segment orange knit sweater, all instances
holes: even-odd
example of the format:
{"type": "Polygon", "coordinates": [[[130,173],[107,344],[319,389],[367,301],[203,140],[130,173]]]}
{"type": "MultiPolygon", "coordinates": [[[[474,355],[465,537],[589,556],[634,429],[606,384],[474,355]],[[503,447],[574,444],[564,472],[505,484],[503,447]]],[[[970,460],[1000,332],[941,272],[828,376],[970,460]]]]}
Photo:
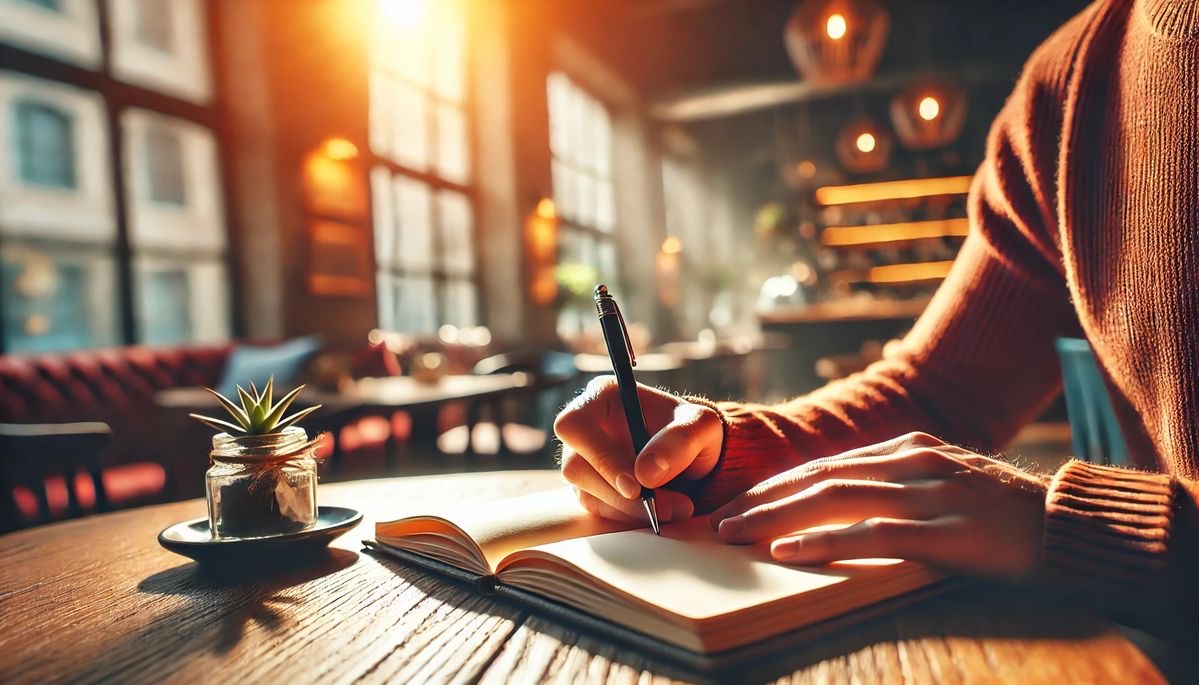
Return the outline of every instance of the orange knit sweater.
{"type": "Polygon", "coordinates": [[[716,470],[697,492],[697,509],[708,510],[762,479],[802,462],[919,429],[982,452],[999,449],[1061,390],[1054,338],[1063,335],[1086,335],[1107,375],[1130,447],[1144,472],[1072,462],[1059,469],[1049,486],[1041,574],[1119,610],[1141,614],[1168,605],[1190,609],[1195,581],[1190,551],[1199,534],[1192,525],[1199,472],[1199,0],[1100,0],[1062,27],[1035,52],[993,127],[970,197],[971,231],[948,278],[897,351],[859,374],[778,406],[720,403],[726,422],[725,450],[716,470]]]}

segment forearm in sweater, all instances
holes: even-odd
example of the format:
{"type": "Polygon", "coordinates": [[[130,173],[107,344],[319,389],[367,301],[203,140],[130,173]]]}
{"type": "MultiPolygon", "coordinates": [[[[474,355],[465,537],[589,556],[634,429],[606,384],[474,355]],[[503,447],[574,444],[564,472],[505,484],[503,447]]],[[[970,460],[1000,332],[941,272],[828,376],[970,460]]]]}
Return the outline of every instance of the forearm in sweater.
{"type": "Polygon", "coordinates": [[[1058,63],[1036,55],[993,126],[984,162],[975,178],[969,201],[970,232],[947,279],[897,351],[855,376],[776,407],[728,403],[716,405],[725,421],[724,453],[714,472],[692,492],[698,512],[712,509],[765,478],[800,463],[877,442],[920,429],[949,442],[987,452],[1003,446],[1023,424],[1035,418],[1060,387],[1060,374],[1053,339],[1077,332],[1077,315],[1071,305],[1051,224],[1056,214],[1053,180],[1061,118],[1060,97],[1062,77],[1050,67],[1058,63]]]}
{"type": "Polygon", "coordinates": [[[713,473],[691,492],[698,511],[709,511],[764,479],[803,462],[890,439],[920,429],[946,441],[986,452],[1004,445],[1021,425],[1035,417],[1058,390],[1060,374],[1052,341],[1070,319],[1067,299],[1054,289],[1009,268],[978,235],[970,237],[945,284],[899,349],[862,372],[786,403],[771,406],[734,403],[709,404],[725,419],[724,452],[713,473]]]}

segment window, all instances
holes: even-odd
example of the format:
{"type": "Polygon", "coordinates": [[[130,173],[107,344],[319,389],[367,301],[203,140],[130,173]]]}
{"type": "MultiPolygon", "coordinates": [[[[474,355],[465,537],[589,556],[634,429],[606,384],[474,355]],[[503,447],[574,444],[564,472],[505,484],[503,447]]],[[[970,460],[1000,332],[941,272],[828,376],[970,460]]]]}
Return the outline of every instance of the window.
{"type": "Polygon", "coordinates": [[[104,250],[58,245],[51,246],[8,241],[0,249],[0,278],[4,282],[3,325],[6,352],[46,351],[115,344],[118,338],[118,325],[112,305],[116,298],[114,259],[104,250]]]}
{"type": "Polygon", "coordinates": [[[148,171],[149,181],[149,198],[154,201],[181,206],[186,206],[186,186],[184,174],[182,146],[178,136],[168,129],[156,126],[148,126],[145,131],[145,149],[146,157],[144,163],[148,171]]]}
{"type": "Polygon", "coordinates": [[[19,176],[22,182],[33,185],[67,188],[75,188],[75,157],[73,139],[72,123],[69,115],[52,106],[37,102],[21,101],[16,104],[14,117],[16,149],[16,156],[19,166],[19,176]]]}
{"type": "MultiPolygon", "coordinates": [[[[560,219],[559,266],[575,274],[569,280],[615,283],[619,281],[616,263],[614,194],[611,166],[611,121],[609,112],[598,100],[581,89],[564,74],[558,72],[548,75],[547,86],[552,164],[553,196],[560,219]]],[[[564,337],[593,321],[591,312],[568,307],[559,312],[559,331],[564,337]]]]}
{"type": "Polygon", "coordinates": [[[112,32],[111,54],[112,74],[120,80],[167,94],[190,102],[205,103],[211,101],[212,87],[207,50],[207,19],[202,0],[108,0],[105,4],[111,20],[112,32]]]}
{"type": "Polygon", "coordinates": [[[53,12],[62,12],[62,5],[61,0],[21,0],[27,3],[34,5],[53,12]]]}
{"type": "Polygon", "coordinates": [[[172,52],[174,47],[172,4],[161,0],[139,0],[136,7],[134,36],[142,44],[168,54],[172,52]]]}
{"type": "Polygon", "coordinates": [[[99,68],[101,64],[101,44],[96,0],[0,0],[0,41],[25,50],[41,53],[64,62],[88,68],[99,68]]]}
{"type": "Polygon", "coordinates": [[[178,306],[191,300],[190,276],[185,269],[169,269],[157,270],[144,269],[140,275],[143,297],[138,311],[140,337],[143,342],[154,344],[169,344],[189,341],[194,338],[192,321],[187,308],[178,306]]]}
{"type": "Polygon", "coordinates": [[[479,324],[473,205],[470,196],[470,163],[465,71],[465,15],[459,3],[444,2],[424,4],[424,17],[391,17],[384,2],[372,46],[372,71],[370,79],[370,146],[375,165],[371,173],[379,326],[386,329],[430,333],[442,325],[471,326],[479,324]]]}
{"type": "Polygon", "coordinates": [[[168,4],[143,0],[59,0],[56,13],[23,0],[0,0],[0,40],[75,65],[45,70],[38,62],[21,63],[22,73],[0,69],[0,345],[0,352],[50,350],[142,342],[161,344],[224,340],[230,336],[227,237],[214,127],[217,113],[202,103],[208,87],[204,21],[196,0],[174,0],[168,4]],[[18,6],[43,18],[25,17],[28,36],[14,38],[4,28],[18,6]],[[160,71],[153,79],[121,68],[123,59],[160,71]],[[110,121],[104,97],[116,97],[121,103],[117,122],[110,121]],[[114,198],[118,192],[125,198],[124,226],[118,226],[114,198]],[[111,43],[99,44],[101,18],[111,26],[111,43]],[[124,168],[113,174],[111,150],[121,149],[124,168]],[[95,34],[95,53],[63,47],[82,44],[95,34]],[[113,70],[103,70],[100,57],[107,50],[113,70]],[[51,80],[57,74],[87,88],[51,80]]]}
{"type": "Polygon", "coordinates": [[[127,205],[129,209],[129,241],[135,270],[135,314],[138,339],[157,343],[219,340],[229,337],[229,298],[226,236],[216,157],[216,141],[211,131],[197,124],[142,109],[126,109],[121,116],[121,128],[125,145],[127,205]]]}

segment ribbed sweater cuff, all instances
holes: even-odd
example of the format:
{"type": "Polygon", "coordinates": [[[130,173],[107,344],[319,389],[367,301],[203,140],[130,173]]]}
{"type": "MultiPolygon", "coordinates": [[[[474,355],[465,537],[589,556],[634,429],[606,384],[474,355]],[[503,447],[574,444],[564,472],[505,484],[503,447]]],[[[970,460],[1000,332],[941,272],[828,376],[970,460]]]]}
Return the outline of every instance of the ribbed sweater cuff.
{"type": "Polygon", "coordinates": [[[713,409],[722,420],[724,431],[721,454],[711,473],[703,479],[678,488],[691,496],[697,513],[709,513],[776,472],[786,468],[785,455],[781,454],[780,444],[785,444],[785,438],[780,431],[756,412],[746,412],[748,406],[737,403],[716,403],[703,397],[687,396],[685,400],[713,409]]]}
{"type": "Polygon", "coordinates": [[[1060,589],[1079,594],[1116,612],[1137,614],[1158,610],[1168,601],[1172,586],[1168,558],[1170,537],[1176,502],[1175,483],[1170,475],[1144,473],[1116,467],[1101,466],[1072,460],[1059,469],[1050,486],[1047,496],[1040,572],[1041,580],[1060,589]]]}

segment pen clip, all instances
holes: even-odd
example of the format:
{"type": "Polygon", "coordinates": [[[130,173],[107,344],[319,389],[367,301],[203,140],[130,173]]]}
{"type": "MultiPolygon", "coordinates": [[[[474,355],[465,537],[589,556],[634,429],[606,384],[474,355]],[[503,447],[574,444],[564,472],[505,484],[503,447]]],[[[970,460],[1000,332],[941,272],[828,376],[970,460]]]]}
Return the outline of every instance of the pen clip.
{"type": "Polygon", "coordinates": [[[624,339],[629,356],[631,366],[636,366],[636,359],[628,330],[619,307],[614,298],[610,299],[621,327],[624,339]]]}

